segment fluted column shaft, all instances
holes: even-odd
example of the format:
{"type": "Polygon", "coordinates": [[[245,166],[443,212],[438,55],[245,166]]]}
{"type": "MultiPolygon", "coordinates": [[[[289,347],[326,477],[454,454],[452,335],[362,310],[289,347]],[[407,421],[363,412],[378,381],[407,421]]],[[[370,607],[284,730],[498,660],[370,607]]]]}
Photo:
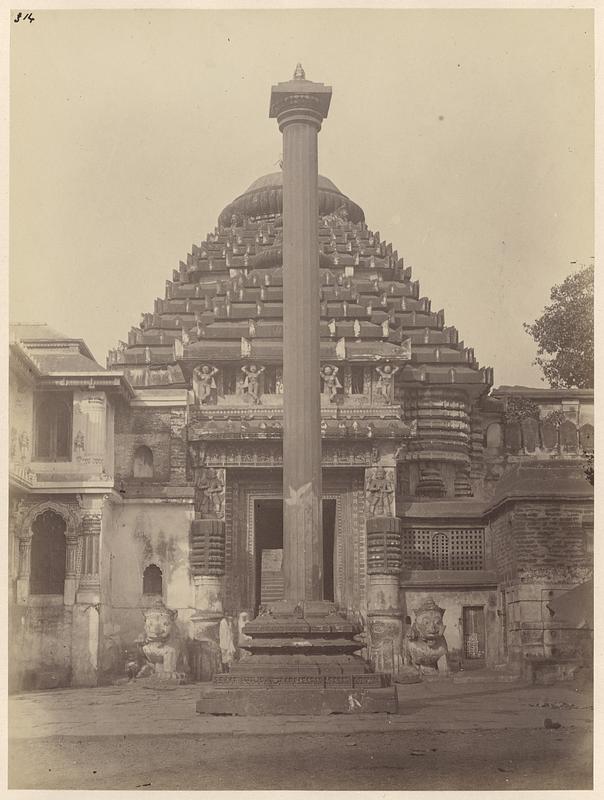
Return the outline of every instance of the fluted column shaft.
{"type": "Polygon", "coordinates": [[[284,451],[283,466],[284,504],[284,575],[286,600],[323,600],[322,497],[320,410],[320,282],[318,259],[318,168],[317,142],[318,126],[313,119],[288,122],[283,129],[283,265],[284,331],[284,451]]]}

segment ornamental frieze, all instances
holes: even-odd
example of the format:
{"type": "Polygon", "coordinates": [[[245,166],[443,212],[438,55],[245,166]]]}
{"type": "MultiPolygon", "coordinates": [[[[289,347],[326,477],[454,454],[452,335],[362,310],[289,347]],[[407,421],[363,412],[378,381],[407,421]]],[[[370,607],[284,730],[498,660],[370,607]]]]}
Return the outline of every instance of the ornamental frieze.
{"type": "MultiPolygon", "coordinates": [[[[283,463],[282,442],[256,442],[190,442],[188,448],[190,464],[194,471],[204,467],[218,468],[223,467],[281,467],[283,463]]],[[[379,449],[370,443],[348,442],[325,442],[323,446],[322,459],[323,466],[351,466],[366,467],[375,464],[379,459],[379,449]]]]}
{"type": "MultiPolygon", "coordinates": [[[[222,419],[194,420],[189,424],[187,437],[190,442],[203,440],[230,441],[250,440],[256,442],[264,440],[282,440],[283,428],[282,418],[251,418],[243,417],[235,419],[222,419]]],[[[336,439],[366,440],[375,439],[403,439],[417,436],[417,421],[409,422],[394,418],[380,418],[377,414],[373,417],[359,418],[352,417],[342,418],[323,418],[321,422],[321,436],[323,440],[336,439]]]]}

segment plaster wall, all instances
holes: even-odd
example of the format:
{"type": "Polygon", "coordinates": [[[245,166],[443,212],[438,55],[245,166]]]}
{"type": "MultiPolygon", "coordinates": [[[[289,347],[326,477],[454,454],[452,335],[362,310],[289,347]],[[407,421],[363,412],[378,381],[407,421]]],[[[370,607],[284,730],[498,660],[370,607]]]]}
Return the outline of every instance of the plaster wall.
{"type": "MultiPolygon", "coordinates": [[[[118,648],[132,647],[136,639],[143,631],[143,610],[153,599],[143,596],[143,575],[145,568],[151,564],[157,565],[162,571],[163,601],[170,608],[178,611],[178,626],[184,635],[190,635],[189,620],[194,611],[194,589],[189,564],[189,542],[190,524],[193,517],[193,507],[191,503],[143,500],[118,503],[113,506],[110,520],[104,528],[104,542],[102,556],[102,591],[109,600],[105,616],[104,638],[112,640],[118,648]]],[[[106,648],[114,646],[106,642],[106,648]]]]}

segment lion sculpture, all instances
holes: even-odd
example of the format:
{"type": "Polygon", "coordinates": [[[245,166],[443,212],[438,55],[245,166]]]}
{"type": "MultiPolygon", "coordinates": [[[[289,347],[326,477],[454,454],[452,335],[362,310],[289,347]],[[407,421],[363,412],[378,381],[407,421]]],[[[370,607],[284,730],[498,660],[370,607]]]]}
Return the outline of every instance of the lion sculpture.
{"type": "Polygon", "coordinates": [[[157,680],[175,683],[185,683],[189,673],[189,666],[184,644],[177,633],[175,623],[177,611],[166,608],[162,603],[157,605],[143,611],[145,619],[145,642],[142,647],[146,661],[139,671],[137,677],[153,677],[157,680]]]}
{"type": "Polygon", "coordinates": [[[448,672],[448,647],[444,636],[445,626],[443,622],[443,616],[446,610],[439,607],[431,597],[414,610],[415,620],[404,640],[404,665],[413,665],[422,673],[448,672]]]}

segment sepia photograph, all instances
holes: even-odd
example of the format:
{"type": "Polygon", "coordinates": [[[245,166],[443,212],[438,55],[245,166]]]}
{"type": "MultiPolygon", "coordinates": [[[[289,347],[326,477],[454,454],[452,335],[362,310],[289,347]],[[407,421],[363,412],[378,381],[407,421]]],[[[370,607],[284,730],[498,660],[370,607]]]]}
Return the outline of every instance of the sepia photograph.
{"type": "Polygon", "coordinates": [[[136,8],[134,7],[5,10],[10,42],[9,115],[7,426],[8,790],[199,791],[561,791],[593,790],[594,532],[595,10],[585,8],[136,8]]]}

